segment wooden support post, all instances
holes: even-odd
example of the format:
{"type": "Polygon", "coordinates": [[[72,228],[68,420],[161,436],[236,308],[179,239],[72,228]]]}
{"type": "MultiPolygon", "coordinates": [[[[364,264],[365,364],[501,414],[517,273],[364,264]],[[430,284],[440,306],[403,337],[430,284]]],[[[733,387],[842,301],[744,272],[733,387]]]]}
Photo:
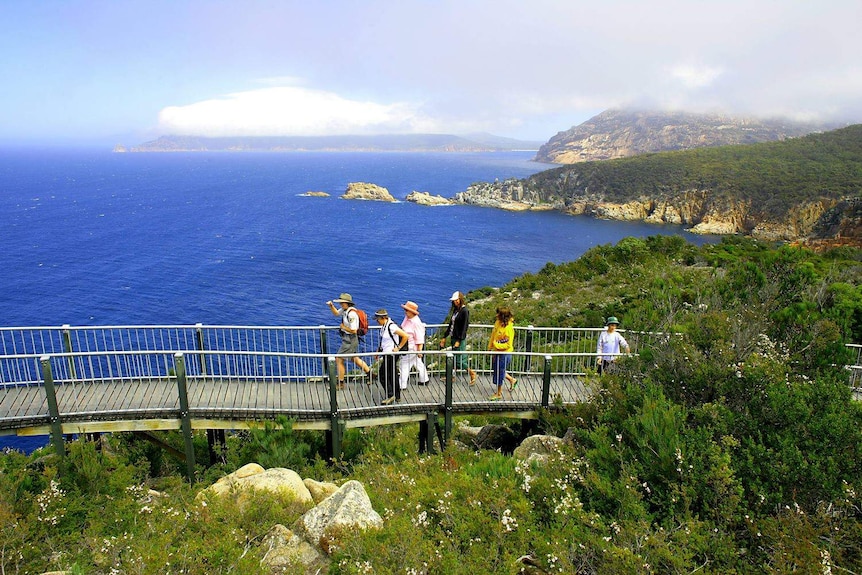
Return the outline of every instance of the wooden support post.
{"type": "Polygon", "coordinates": [[[343,426],[339,419],[337,393],[337,377],[335,357],[330,355],[327,359],[327,366],[328,380],[330,395],[330,429],[327,433],[327,449],[329,458],[334,459],[341,455],[342,450],[343,426]]]}
{"type": "Polygon", "coordinates": [[[180,409],[181,429],[185,445],[187,476],[191,484],[194,482],[195,464],[195,458],[191,424],[190,410],[189,406],[184,357],[182,353],[176,353],[174,356],[174,365],[177,381],[180,409]]]}
{"type": "Polygon", "coordinates": [[[320,346],[321,354],[323,354],[322,363],[322,372],[325,379],[328,374],[328,370],[326,353],[328,355],[328,346],[326,334],[326,325],[320,325],[319,328],[320,346]]]}
{"type": "Polygon", "coordinates": [[[453,398],[454,376],[454,364],[455,358],[453,353],[447,352],[445,362],[445,383],[444,428],[444,437],[445,439],[440,449],[445,449],[445,445],[448,443],[452,433],[453,425],[453,398]]]}
{"type": "MultiPolygon", "coordinates": [[[[419,454],[426,453],[432,454],[437,453],[434,444],[435,437],[439,431],[438,414],[435,412],[430,412],[426,414],[426,419],[419,422],[419,434],[418,438],[419,448],[419,454]]],[[[441,436],[441,448],[443,448],[441,436]]]]}
{"type": "Polygon", "coordinates": [[[65,448],[64,444],[59,410],[53,378],[52,370],[50,360],[50,356],[45,355],[40,358],[45,391],[48,405],[51,431],[51,438],[56,454],[61,457],[65,456],[65,448]]]}
{"type": "MultiPolygon", "coordinates": [[[[73,350],[70,326],[69,324],[64,324],[62,334],[64,351],[68,354],[72,354],[73,350]]],[[[74,357],[70,355],[67,358],[69,370],[69,374],[72,379],[76,379],[76,373],[74,361],[74,357]]]]}
{"type": "Polygon", "coordinates": [[[429,451],[427,440],[428,440],[428,427],[429,427],[427,419],[419,422],[418,443],[418,453],[421,454],[425,453],[429,451]]]}
{"type": "Polygon", "coordinates": [[[550,355],[546,355],[544,359],[543,384],[541,405],[546,408],[549,406],[550,398],[551,368],[551,363],[552,359],[550,355]]]}
{"type": "MultiPolygon", "coordinates": [[[[203,333],[202,323],[197,323],[196,326],[195,336],[196,340],[196,349],[201,352],[205,351],[205,343],[203,333]]],[[[199,360],[200,375],[206,375],[207,372],[206,367],[206,359],[204,353],[200,353],[198,356],[199,360]]]]}
{"type": "Polygon", "coordinates": [[[523,368],[525,372],[530,372],[532,365],[532,355],[534,335],[534,325],[527,325],[526,343],[525,348],[526,354],[524,357],[524,366],[523,368]]]}
{"type": "Polygon", "coordinates": [[[434,446],[435,435],[435,431],[437,423],[437,414],[432,412],[426,414],[425,431],[425,441],[427,448],[427,452],[430,454],[435,454],[436,450],[434,446]]]}

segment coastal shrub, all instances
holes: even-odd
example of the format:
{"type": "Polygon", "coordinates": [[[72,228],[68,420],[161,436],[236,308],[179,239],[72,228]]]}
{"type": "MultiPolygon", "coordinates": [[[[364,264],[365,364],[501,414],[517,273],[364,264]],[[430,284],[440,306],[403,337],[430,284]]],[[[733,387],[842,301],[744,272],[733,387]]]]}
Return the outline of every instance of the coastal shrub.
{"type": "Polygon", "coordinates": [[[234,435],[235,440],[230,442],[231,448],[228,453],[228,458],[234,470],[246,464],[254,462],[265,468],[284,467],[300,471],[313,460],[315,455],[323,451],[322,434],[305,433],[292,429],[293,422],[280,414],[274,421],[268,420],[264,421],[262,427],[250,429],[234,435]]]}

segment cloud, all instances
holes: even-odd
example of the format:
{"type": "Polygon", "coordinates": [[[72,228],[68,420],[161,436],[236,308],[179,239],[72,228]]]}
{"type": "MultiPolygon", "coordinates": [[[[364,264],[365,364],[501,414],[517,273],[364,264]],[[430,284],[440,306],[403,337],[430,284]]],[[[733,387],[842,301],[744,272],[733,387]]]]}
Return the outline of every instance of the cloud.
{"type": "Polygon", "coordinates": [[[714,83],[721,75],[723,70],[719,68],[701,65],[680,64],[671,67],[669,71],[671,77],[682,85],[683,88],[690,89],[696,89],[708,87],[714,83]]]}
{"type": "Polygon", "coordinates": [[[438,131],[440,127],[437,121],[422,115],[417,104],[402,102],[387,104],[347,99],[334,93],[294,86],[281,86],[241,92],[184,106],[165,107],[159,114],[159,130],[167,134],[217,137],[222,136],[267,136],[290,135],[302,136],[352,134],[401,133],[425,133],[438,131]]]}

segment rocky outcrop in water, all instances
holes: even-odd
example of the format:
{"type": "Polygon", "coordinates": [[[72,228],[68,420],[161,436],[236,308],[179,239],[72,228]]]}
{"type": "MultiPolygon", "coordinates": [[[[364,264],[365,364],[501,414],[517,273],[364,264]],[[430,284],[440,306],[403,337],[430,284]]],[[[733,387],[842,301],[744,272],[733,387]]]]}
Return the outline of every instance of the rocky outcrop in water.
{"type": "Polygon", "coordinates": [[[347,190],[342,194],[341,199],[356,200],[364,200],[394,202],[397,201],[386,188],[371,183],[359,182],[353,182],[348,184],[347,190]]]}
{"type": "Polygon", "coordinates": [[[452,204],[451,200],[438,195],[433,196],[427,192],[412,191],[405,199],[407,201],[419,204],[420,205],[429,206],[450,205],[452,204]]]}

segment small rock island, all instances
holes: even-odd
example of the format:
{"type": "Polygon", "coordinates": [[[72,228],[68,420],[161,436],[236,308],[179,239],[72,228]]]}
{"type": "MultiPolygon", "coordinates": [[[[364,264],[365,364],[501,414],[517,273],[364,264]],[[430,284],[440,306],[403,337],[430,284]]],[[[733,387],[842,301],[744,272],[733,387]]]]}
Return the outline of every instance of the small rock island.
{"type": "Polygon", "coordinates": [[[362,182],[352,182],[348,184],[346,192],[341,195],[341,199],[364,200],[392,202],[397,201],[389,192],[386,188],[374,184],[362,182]]]}

